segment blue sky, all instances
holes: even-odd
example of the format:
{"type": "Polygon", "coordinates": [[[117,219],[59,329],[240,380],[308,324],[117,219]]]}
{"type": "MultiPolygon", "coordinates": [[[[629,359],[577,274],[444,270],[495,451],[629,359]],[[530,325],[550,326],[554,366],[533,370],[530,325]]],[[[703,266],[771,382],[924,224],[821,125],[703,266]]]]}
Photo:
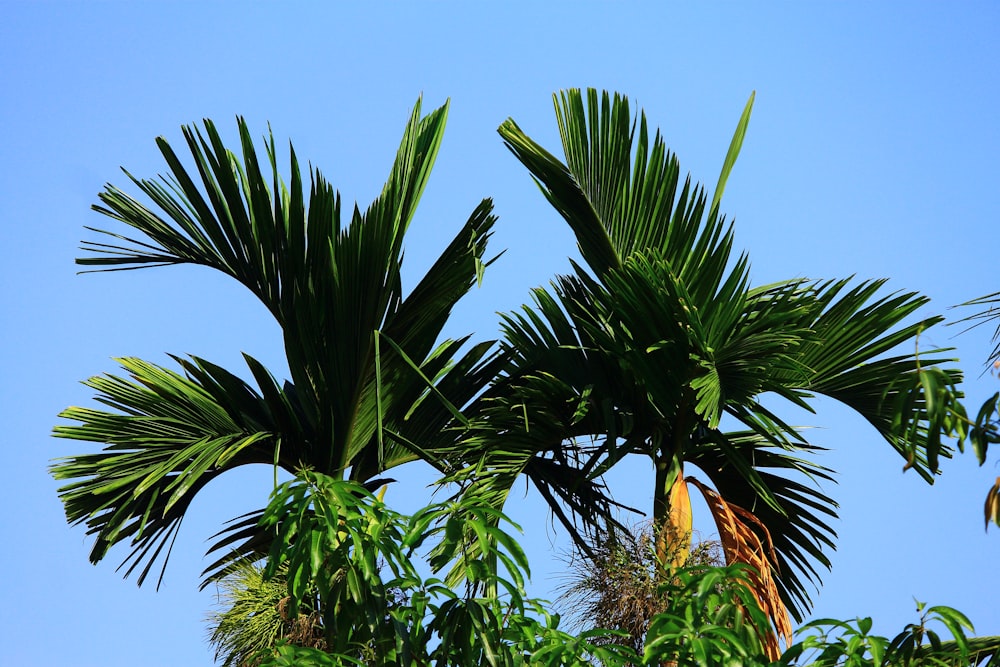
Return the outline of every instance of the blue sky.
{"type": "MultiPolygon", "coordinates": [[[[179,125],[212,117],[231,138],[238,113],[261,135],[270,123],[278,141],[293,140],[300,158],[318,165],[349,201],[369,202],[383,182],[407,115],[421,93],[426,109],[451,99],[450,122],[437,166],[407,240],[407,272],[418,277],[483,196],[493,196],[500,219],[491,245],[508,251],[454,315],[450,334],[496,335],[497,315],[525,303],[530,289],[566,269],[575,247],[568,231],[494,132],[507,116],[552,150],[558,147],[550,94],[564,87],[587,86],[621,91],[641,105],[695,178],[713,184],[740,111],[752,90],[758,99],[742,154],[730,180],[722,208],[736,220],[736,245],[750,253],[755,283],[795,277],[888,277],[892,289],[920,291],[934,300],[924,314],[962,315],[948,307],[996,289],[996,221],[1000,215],[997,174],[1000,41],[995,38],[1000,12],[995,3],[474,3],[336,3],[9,3],[0,30],[0,183],[0,243],[2,410],[9,478],[0,488],[3,533],[0,636],[9,665],[211,665],[202,619],[214,593],[196,591],[206,540],[226,519],[261,505],[269,489],[270,470],[242,471],[206,490],[184,523],[162,590],[139,589],[114,571],[120,552],[93,568],[84,530],[67,528],[47,467],[51,458],[86,451],[85,445],[49,437],[61,408],[90,401],[79,380],[115,369],[110,357],[129,355],[166,363],[165,353],[196,354],[236,370],[243,350],[277,370],[283,368],[279,331],[253,297],[207,271],[177,268],[78,277],[73,261],[85,227],[108,224],[88,208],[105,182],[126,184],[118,166],[145,177],[163,171],[153,140],[158,134],[180,143],[179,125]]],[[[901,470],[902,462],[855,415],[824,403],[812,439],[832,450],[820,460],[840,472],[838,485],[827,489],[841,504],[840,541],[814,610],[816,616],[874,615],[877,629],[888,633],[915,619],[913,599],[957,607],[971,617],[981,634],[1000,634],[995,571],[1000,531],[983,532],[980,503],[997,473],[993,460],[980,469],[968,454],[950,462],[933,488],[901,470]]],[[[530,496],[509,508],[533,557],[535,592],[550,596],[566,543],[530,496]]],[[[989,345],[988,331],[957,335],[955,327],[926,332],[920,346],[956,346],[974,403],[996,390],[998,379],[980,373],[989,345]]],[[[649,471],[637,464],[611,480],[621,499],[646,508],[649,471]]],[[[426,500],[426,471],[418,470],[387,498],[405,512],[426,500]]]]}

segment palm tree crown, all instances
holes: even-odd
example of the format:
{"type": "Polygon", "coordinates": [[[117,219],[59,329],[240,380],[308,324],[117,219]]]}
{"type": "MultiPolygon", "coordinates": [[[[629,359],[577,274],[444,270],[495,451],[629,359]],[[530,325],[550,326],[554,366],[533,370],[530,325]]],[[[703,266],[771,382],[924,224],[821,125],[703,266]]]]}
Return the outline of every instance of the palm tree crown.
{"type": "Polygon", "coordinates": [[[927,300],[914,293],[884,294],[881,280],[863,282],[794,280],[753,287],[747,255],[734,255],[732,228],[720,213],[721,194],[741,146],[754,98],[746,105],[712,199],[688,177],[682,183],[679,164],[658,133],[651,137],[644,114],[635,119],[625,97],[569,90],[554,98],[565,163],[546,151],[509,119],[498,131],[575,234],[584,264],[534,292],[534,306],[504,317],[502,346],[512,362],[477,406],[487,427],[478,436],[493,468],[498,495],[516,473],[527,472],[567,526],[575,523],[557,500],[591,525],[609,517],[613,501],[599,482],[603,473],[628,454],[648,455],[655,467],[654,519],[677,538],[690,531],[687,475],[697,469],[710,484],[695,481],[715,516],[727,558],[758,565],[758,595],[782,630],[790,632],[785,606],[798,619],[810,605],[805,581],[817,579],[816,564],[830,565],[823,549],[833,546],[836,504],[809,481],[829,478],[830,471],[805,458],[816,449],[764,403],[769,395],[810,410],[814,394],[832,397],[856,410],[929,481],[937,467],[937,448],[926,448],[926,405],[915,378],[921,366],[939,363],[933,352],[885,355],[941,319],[934,317],[904,324],[927,300]],[[899,396],[912,388],[916,393],[901,403],[899,396]]]}
{"type": "MultiPolygon", "coordinates": [[[[411,115],[385,187],[368,209],[342,212],[340,195],[315,168],[305,184],[294,149],[290,149],[290,183],[280,179],[273,135],[266,144],[270,175],[266,178],[244,120],[238,119],[242,158],[225,148],[213,122],[205,120],[204,129],[183,128],[196,173],[193,177],[164,138],[156,140],[171,174],[154,181],[128,178],[153,203],[150,207],[109,184],[94,209],[140,232],[137,238],[102,231],[109,242],[87,241],[81,264],[107,270],[187,263],[210,267],[237,279],[260,299],[281,326],[291,379],[280,383],[257,360],[245,355],[255,386],[205,360],[176,358],[180,372],[137,359],[118,360],[128,376],[104,375],[88,380],[105,409],[70,407],[59,416],[75,423],[56,426],[56,436],[104,444],[102,452],[62,458],[51,467],[55,478],[69,482],[59,490],[70,522],[84,523],[96,538],[90,560],[99,562],[115,543],[131,540],[127,574],[141,566],[140,584],[173,538],[194,495],[211,480],[230,469],[252,463],[273,464],[291,471],[306,468],[363,482],[405,462],[422,458],[444,470],[447,463],[433,452],[452,441],[463,419],[458,408],[473,398],[495,374],[496,358],[488,341],[459,352],[466,339],[438,341],[453,305],[481,278],[488,239],[495,221],[490,200],[484,199],[425,276],[406,294],[400,277],[404,236],[434,163],[444,129],[448,105],[422,116],[419,101],[411,115]]],[[[237,558],[266,552],[268,537],[257,524],[261,512],[252,512],[229,525],[213,548],[223,555],[205,571],[217,577],[237,558]]]]}

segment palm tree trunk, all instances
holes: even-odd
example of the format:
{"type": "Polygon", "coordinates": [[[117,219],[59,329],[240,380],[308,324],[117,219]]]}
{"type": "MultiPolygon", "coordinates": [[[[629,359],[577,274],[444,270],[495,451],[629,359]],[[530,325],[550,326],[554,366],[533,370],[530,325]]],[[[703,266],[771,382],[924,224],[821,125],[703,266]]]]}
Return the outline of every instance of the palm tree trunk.
{"type": "Polygon", "coordinates": [[[655,463],[655,481],[653,519],[657,531],[656,544],[656,554],[661,563],[669,563],[674,566],[682,566],[686,561],[690,546],[692,521],[690,502],[684,477],[683,446],[686,440],[685,429],[679,428],[673,432],[675,436],[665,439],[664,443],[655,449],[658,453],[655,463]]]}

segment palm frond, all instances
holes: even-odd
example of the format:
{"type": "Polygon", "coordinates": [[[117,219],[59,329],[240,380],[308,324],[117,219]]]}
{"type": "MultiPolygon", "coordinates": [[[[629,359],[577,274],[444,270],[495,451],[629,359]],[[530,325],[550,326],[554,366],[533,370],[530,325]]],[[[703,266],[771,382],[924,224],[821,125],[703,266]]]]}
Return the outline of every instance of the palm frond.
{"type": "MultiPolygon", "coordinates": [[[[725,501],[750,511],[767,529],[767,538],[773,545],[774,560],[770,562],[782,601],[794,618],[800,623],[811,602],[807,584],[819,585],[818,565],[830,568],[830,562],[825,552],[833,548],[836,534],[828,523],[836,517],[837,503],[818,489],[814,481],[832,481],[831,471],[801,457],[795,452],[775,447],[771,441],[753,432],[716,433],[686,453],[686,461],[703,472],[725,501]],[[773,501],[761,502],[762,488],[773,501]]],[[[803,454],[816,449],[800,441],[796,449],[803,454]]]]}
{"type": "MultiPolygon", "coordinates": [[[[725,268],[732,241],[714,204],[703,227],[707,201],[703,188],[692,184],[689,176],[682,186],[677,158],[668,151],[658,131],[651,142],[644,113],[639,115],[638,135],[627,97],[589,90],[584,94],[573,88],[555,97],[556,114],[566,160],[565,165],[526,135],[511,119],[498,128],[509,149],[527,167],[551,204],[561,213],[576,235],[583,258],[599,278],[622,265],[634,252],[657,250],[682,274],[688,267],[719,272],[725,268]]],[[[751,98],[730,148],[716,192],[717,200],[739,151],[752,103],[751,98]]]]}
{"type": "Polygon", "coordinates": [[[226,522],[225,527],[209,538],[214,540],[206,552],[206,556],[216,558],[201,572],[202,580],[199,589],[204,589],[210,585],[219,582],[244,567],[255,564],[266,558],[273,544],[274,532],[262,528],[262,519],[265,511],[261,509],[238,516],[226,522]]]}
{"type": "MultiPolygon", "coordinates": [[[[63,459],[52,467],[58,480],[77,480],[61,489],[70,522],[86,522],[97,538],[91,558],[99,561],[111,545],[131,536],[141,580],[176,530],[191,498],[206,482],[230,468],[252,461],[277,465],[291,471],[306,467],[363,481],[406,461],[424,457],[443,470],[469,462],[457,444],[464,419],[455,411],[477,398],[503,362],[487,341],[462,351],[468,339],[439,340],[453,306],[482,278],[494,216],[489,199],[478,206],[422,280],[407,295],[402,286],[403,239],[436,158],[447,114],[447,104],[423,116],[419,100],[409,119],[387,181],[377,199],[363,211],[356,205],[342,216],[341,197],[315,168],[305,183],[294,148],[289,147],[288,183],[280,176],[273,134],[265,139],[266,158],[259,158],[246,123],[239,117],[240,156],[226,148],[215,125],[206,119],[202,128],[182,128],[192,167],[187,166],[164,138],[156,141],[170,171],[156,181],[129,177],[151,206],[108,184],[95,210],[133,229],[133,236],[95,230],[113,241],[86,241],[81,265],[107,270],[185,263],[212,267],[240,281],[262,301],[282,328],[291,382],[278,383],[256,360],[246,358],[258,388],[203,360],[179,361],[186,376],[137,360],[122,361],[132,380],[110,376],[89,381],[113,412],[71,407],[62,415],[82,425],[57,427],[56,435],[105,444],[103,453],[63,459]],[[378,350],[377,336],[393,343],[378,350]]],[[[216,548],[236,549],[208,569],[220,573],[232,560],[253,556],[264,543],[257,528],[243,520],[224,531],[216,548]]]]}
{"type": "Polygon", "coordinates": [[[719,206],[727,181],[741,149],[748,126],[755,98],[755,90],[749,97],[739,121],[722,166],[720,174],[712,201],[712,209],[715,210],[719,206]]]}
{"type": "Polygon", "coordinates": [[[752,567],[748,574],[748,584],[760,608],[770,619],[777,636],[772,635],[764,638],[764,648],[769,658],[776,660],[780,655],[779,639],[783,639],[786,645],[791,644],[792,632],[791,620],[781,598],[773,567],[775,557],[773,544],[766,526],[754,514],[735,504],[727,501],[717,492],[693,478],[688,478],[688,482],[694,485],[702,493],[719,530],[720,540],[728,564],[743,563],[752,567]]]}
{"type": "Polygon", "coordinates": [[[85,523],[96,539],[90,557],[96,564],[114,544],[130,540],[131,551],[122,566],[127,565],[126,576],[141,567],[138,580],[141,585],[165,547],[163,567],[169,558],[169,546],[194,495],[222,472],[250,463],[279,464],[291,469],[307,458],[313,440],[308,428],[298,422],[294,397],[273,384],[260,392],[227,372],[200,359],[179,360],[187,375],[136,359],[119,359],[129,378],[107,375],[91,378],[85,384],[98,392],[96,399],[114,411],[77,407],[68,408],[59,416],[78,423],[55,426],[55,436],[105,444],[102,452],[58,459],[50,470],[57,480],[74,480],[59,489],[69,523],[85,523]]]}
{"type": "MultiPolygon", "coordinates": [[[[832,397],[856,411],[867,420],[888,443],[907,460],[926,481],[931,482],[937,470],[936,457],[940,455],[950,456],[948,447],[936,448],[926,440],[928,420],[927,399],[918,377],[920,369],[938,366],[955,360],[941,355],[949,351],[945,349],[918,351],[917,346],[920,334],[941,321],[941,317],[929,317],[910,324],[901,324],[929,300],[915,293],[880,294],[885,280],[868,281],[849,287],[849,280],[821,282],[815,286],[815,299],[821,308],[806,324],[813,333],[798,350],[797,357],[811,372],[798,388],[832,397]],[[884,355],[908,343],[913,345],[913,352],[891,356],[884,355]],[[908,437],[896,427],[900,422],[913,425],[908,437]],[[902,405],[908,414],[900,415],[902,405]],[[906,400],[898,400],[904,391],[906,400]]],[[[962,376],[958,369],[943,369],[952,383],[959,383],[962,376]]]]}
{"type": "MultiPolygon", "coordinates": [[[[494,418],[506,434],[515,433],[519,457],[549,458],[561,447],[571,450],[579,473],[562,495],[570,497],[582,478],[592,482],[629,453],[645,453],[660,468],[673,466],[658,477],[656,512],[669,509],[668,494],[685,461],[704,469],[726,502],[755,512],[774,542],[775,589],[796,618],[809,609],[806,580],[816,580],[816,565],[830,565],[823,551],[833,546],[834,533],[826,523],[837,507],[832,500],[795,477],[829,479],[829,472],[796,456],[814,449],[761,400],[770,393],[811,412],[810,397],[824,393],[856,410],[929,482],[937,469],[937,458],[950,452],[940,441],[941,427],[922,370],[947,362],[942,351],[898,353],[899,346],[916,343],[922,331],[941,320],[935,316],[907,324],[927,300],[913,293],[883,294],[884,281],[787,281],[760,287],[751,286],[747,256],[734,257],[732,229],[720,215],[720,199],[745,135],[754,97],[744,107],[710,205],[701,187],[680,179],[680,167],[657,132],[652,139],[643,113],[633,118],[626,98],[570,89],[555,99],[565,163],[546,151],[509,119],[498,131],[574,232],[588,270],[575,266],[575,275],[558,277],[550,290],[535,290],[535,306],[504,318],[504,344],[512,363],[487,395],[494,418]],[[747,432],[722,433],[722,418],[735,418],[747,432]]],[[[951,387],[961,378],[956,370],[941,370],[951,387]]]]}
{"type": "Polygon", "coordinates": [[[994,347],[987,358],[987,365],[995,363],[1000,357],[1000,292],[995,292],[963,303],[956,307],[966,307],[983,308],[979,311],[960,320],[954,324],[969,324],[967,330],[987,324],[997,323],[992,336],[994,347]]]}

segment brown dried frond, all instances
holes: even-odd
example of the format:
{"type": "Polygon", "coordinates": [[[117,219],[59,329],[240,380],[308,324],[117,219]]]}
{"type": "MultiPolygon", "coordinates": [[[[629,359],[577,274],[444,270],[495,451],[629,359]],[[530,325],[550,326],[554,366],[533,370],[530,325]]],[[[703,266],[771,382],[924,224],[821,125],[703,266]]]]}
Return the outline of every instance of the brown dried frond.
{"type": "Polygon", "coordinates": [[[763,638],[768,657],[776,661],[781,653],[779,638],[790,644],[792,635],[791,619],[781,599],[774,575],[778,562],[770,535],[763,523],[747,510],[727,501],[714,490],[689,477],[689,482],[693,483],[702,493],[717,525],[724,554],[727,564],[742,563],[752,566],[753,570],[749,576],[751,590],[760,607],[770,618],[776,633],[763,638]]]}

